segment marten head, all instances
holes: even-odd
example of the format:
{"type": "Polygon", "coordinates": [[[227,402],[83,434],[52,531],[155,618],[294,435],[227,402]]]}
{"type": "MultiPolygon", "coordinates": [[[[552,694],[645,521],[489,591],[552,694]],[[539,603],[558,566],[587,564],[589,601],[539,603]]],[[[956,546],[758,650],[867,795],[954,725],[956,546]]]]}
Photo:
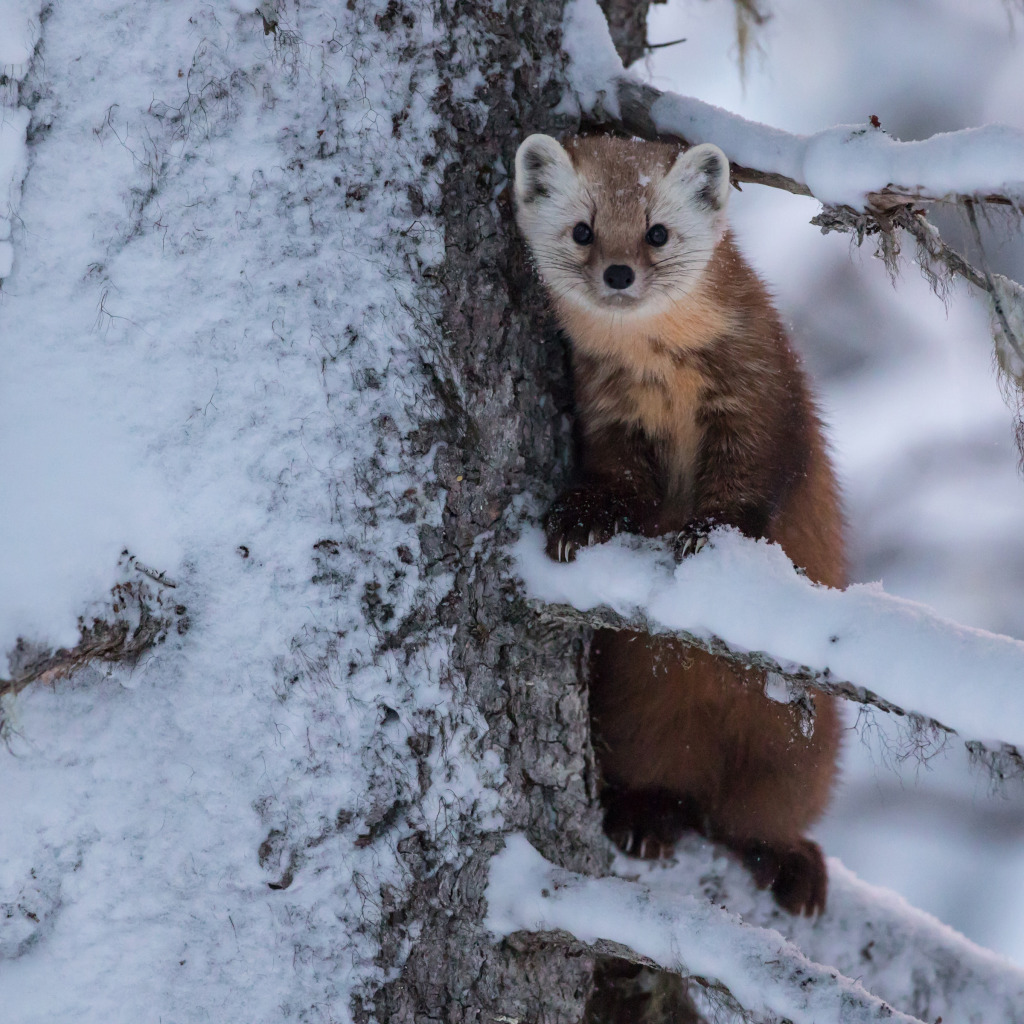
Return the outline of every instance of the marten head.
{"type": "Polygon", "coordinates": [[[729,164],[722,150],[708,143],[682,151],[670,145],[600,136],[572,138],[564,147],[551,137],[534,133],[521,144],[516,155],[515,193],[518,224],[530,246],[540,273],[557,305],[624,315],[654,316],[679,303],[698,283],[726,228],[725,212],[729,191],[729,164]]]}

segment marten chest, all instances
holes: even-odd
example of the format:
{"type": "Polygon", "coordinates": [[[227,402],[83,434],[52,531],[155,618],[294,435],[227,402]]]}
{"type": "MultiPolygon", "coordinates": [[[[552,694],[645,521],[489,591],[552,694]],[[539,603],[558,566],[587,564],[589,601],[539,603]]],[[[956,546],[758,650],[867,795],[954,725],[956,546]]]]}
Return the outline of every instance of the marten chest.
{"type": "Polygon", "coordinates": [[[692,366],[672,365],[640,371],[609,367],[578,387],[579,411],[587,427],[620,426],[650,446],[666,500],[676,504],[691,501],[702,438],[700,408],[707,390],[705,377],[692,366]]]}

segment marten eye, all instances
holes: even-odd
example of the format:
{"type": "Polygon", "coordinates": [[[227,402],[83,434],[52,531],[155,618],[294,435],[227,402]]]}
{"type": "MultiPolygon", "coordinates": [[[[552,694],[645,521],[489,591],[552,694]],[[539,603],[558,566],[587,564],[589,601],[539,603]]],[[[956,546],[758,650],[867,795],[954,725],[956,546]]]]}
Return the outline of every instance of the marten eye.
{"type": "Polygon", "coordinates": [[[588,245],[592,243],[594,238],[593,232],[590,226],[584,222],[580,222],[575,225],[572,233],[572,237],[575,242],[580,245],[588,245]]]}
{"type": "Polygon", "coordinates": [[[668,239],[668,232],[665,226],[661,224],[654,224],[648,231],[646,235],[646,242],[652,246],[659,247],[665,245],[668,239]]]}

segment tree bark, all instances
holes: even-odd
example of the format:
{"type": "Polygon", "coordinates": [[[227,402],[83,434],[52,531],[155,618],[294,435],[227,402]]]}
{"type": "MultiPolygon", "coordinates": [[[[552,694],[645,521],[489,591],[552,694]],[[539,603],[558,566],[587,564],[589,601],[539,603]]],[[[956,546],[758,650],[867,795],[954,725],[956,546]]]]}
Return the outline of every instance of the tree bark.
{"type": "MultiPolygon", "coordinates": [[[[453,634],[450,671],[454,696],[482,712],[489,729],[483,745],[505,764],[500,806],[506,828],[524,830],[539,849],[560,864],[599,874],[607,863],[593,800],[595,780],[581,667],[586,635],[579,628],[540,627],[531,614],[509,619],[508,581],[501,576],[501,550],[515,535],[514,501],[525,494],[548,501],[567,473],[571,401],[566,343],[544,317],[546,302],[515,231],[509,184],[516,146],[530,132],[572,130],[575,126],[554,111],[562,95],[560,28],[564,0],[551,0],[499,10],[499,4],[462,1],[440,7],[448,36],[436,59],[442,80],[438,145],[447,158],[442,207],[447,252],[440,282],[444,329],[431,356],[436,397],[445,414],[425,429],[439,448],[434,469],[446,495],[443,530],[422,540],[433,564],[455,573],[441,619],[453,634]],[[457,79],[480,68],[485,78],[467,101],[457,79]]],[[[469,817],[462,818],[461,860],[432,871],[430,840],[402,852],[404,864],[415,882],[394,908],[382,940],[381,966],[402,969],[396,979],[366,1001],[380,1022],[483,1021],[579,1022],[592,989],[593,959],[550,943],[523,946],[493,945],[482,928],[487,861],[501,841],[469,817]],[[398,954],[407,938],[412,948],[402,962],[398,954]]]]}

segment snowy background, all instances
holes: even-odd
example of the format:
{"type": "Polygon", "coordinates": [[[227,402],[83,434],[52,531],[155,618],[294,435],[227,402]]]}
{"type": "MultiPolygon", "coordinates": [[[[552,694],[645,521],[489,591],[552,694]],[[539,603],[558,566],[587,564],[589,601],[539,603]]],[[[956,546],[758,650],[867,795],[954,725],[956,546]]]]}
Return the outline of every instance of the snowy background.
{"type": "MultiPolygon", "coordinates": [[[[1024,638],[1024,481],[1017,475],[1010,417],[995,385],[985,306],[962,285],[945,308],[908,261],[895,290],[869,242],[852,253],[848,236],[822,236],[806,223],[818,210],[814,201],[751,185],[731,198],[732,219],[743,248],[773,289],[818,389],[847,501],[852,579],[883,582],[886,592],[919,600],[959,622],[1024,638]]],[[[638,66],[656,86],[700,98],[755,120],[801,134],[878,115],[885,129],[904,141],[994,121],[1024,128],[1019,96],[1024,77],[1024,26],[1000,1],[868,0],[854,4],[785,0],[770,3],[774,16],[757,36],[763,52],[751,54],[745,86],[738,71],[732,4],[702,0],[677,0],[651,9],[649,40],[653,43],[687,37],[685,43],[657,51],[638,66]]],[[[986,774],[970,770],[958,742],[923,766],[915,757],[900,760],[907,747],[882,716],[874,716],[871,729],[848,734],[838,798],[816,834],[828,852],[866,879],[892,888],[981,943],[1024,963],[1024,796],[1018,786],[992,796],[986,774]]],[[[992,268],[1020,280],[1024,267],[1020,238],[1005,220],[988,233],[992,268]]],[[[937,219],[950,243],[960,243],[964,227],[955,216],[937,219]]]]}

